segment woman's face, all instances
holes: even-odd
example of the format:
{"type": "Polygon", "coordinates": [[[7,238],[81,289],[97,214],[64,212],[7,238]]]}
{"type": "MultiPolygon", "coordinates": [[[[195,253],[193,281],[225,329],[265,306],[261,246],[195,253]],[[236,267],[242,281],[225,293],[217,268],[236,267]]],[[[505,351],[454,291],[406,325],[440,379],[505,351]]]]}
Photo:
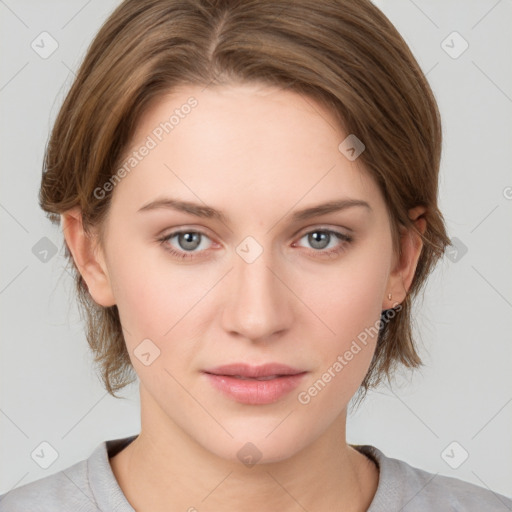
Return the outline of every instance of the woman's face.
{"type": "Polygon", "coordinates": [[[183,434],[211,452],[229,460],[249,456],[265,461],[286,459],[344,423],[346,406],[362,382],[374,353],[381,310],[387,307],[388,280],[394,265],[390,227],[384,201],[376,184],[339,147],[348,134],[342,134],[329,112],[311,99],[292,92],[254,85],[180,88],[153,106],[139,124],[119,182],[115,186],[106,228],[104,261],[113,296],[118,308],[130,357],[141,383],[142,429],[183,434]],[[310,213],[313,207],[343,201],[358,201],[353,206],[310,213]],[[261,368],[273,364],[287,366],[261,368]]]}

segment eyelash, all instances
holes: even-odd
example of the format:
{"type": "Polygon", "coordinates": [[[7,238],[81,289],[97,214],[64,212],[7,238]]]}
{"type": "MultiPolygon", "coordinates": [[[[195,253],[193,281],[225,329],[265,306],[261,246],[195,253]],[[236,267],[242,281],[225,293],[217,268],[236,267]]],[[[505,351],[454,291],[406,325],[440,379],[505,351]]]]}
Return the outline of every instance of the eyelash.
{"type": "MultiPolygon", "coordinates": [[[[328,250],[320,250],[310,249],[314,254],[323,257],[331,258],[340,254],[346,250],[346,245],[350,244],[353,240],[352,237],[343,233],[329,229],[324,229],[318,228],[307,232],[302,235],[299,240],[313,233],[325,233],[336,236],[343,243],[336,248],[328,250]]],[[[206,234],[200,231],[189,229],[191,230],[184,230],[176,231],[157,239],[171,255],[179,259],[188,259],[196,257],[196,253],[192,253],[183,251],[179,251],[171,247],[167,242],[178,235],[186,233],[198,234],[209,238],[206,234]]]]}

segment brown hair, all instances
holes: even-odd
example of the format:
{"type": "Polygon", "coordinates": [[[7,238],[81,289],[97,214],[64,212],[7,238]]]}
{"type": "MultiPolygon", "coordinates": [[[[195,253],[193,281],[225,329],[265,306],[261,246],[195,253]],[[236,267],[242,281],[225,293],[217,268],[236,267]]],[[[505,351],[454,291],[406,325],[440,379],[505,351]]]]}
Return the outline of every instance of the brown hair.
{"type": "MultiPolygon", "coordinates": [[[[59,214],[79,205],[84,229],[97,228],[101,243],[103,222],[108,211],[112,193],[100,198],[93,191],[112,179],[130,142],[138,121],[151,102],[181,85],[219,85],[254,81],[298,92],[322,103],[336,116],[345,134],[354,134],[367,146],[359,159],[382,190],[390,218],[395,252],[399,254],[399,224],[420,233],[424,244],[411,287],[397,314],[382,323],[373,360],[358,393],[364,395],[386,375],[388,379],[399,364],[412,368],[422,365],[412,337],[411,302],[450,242],[437,202],[441,141],[441,122],[435,98],[415,58],[393,24],[368,0],[125,0],[108,18],[91,44],[57,118],[46,149],[39,202],[52,222],[59,223],[59,214]],[[418,232],[408,217],[408,210],[419,205],[426,207],[427,228],[424,234],[418,232]]],[[[93,301],[65,243],[66,254],[75,276],[78,299],[87,319],[87,339],[110,395],[136,379],[124,340],[117,306],[103,307],[93,301]]]]}

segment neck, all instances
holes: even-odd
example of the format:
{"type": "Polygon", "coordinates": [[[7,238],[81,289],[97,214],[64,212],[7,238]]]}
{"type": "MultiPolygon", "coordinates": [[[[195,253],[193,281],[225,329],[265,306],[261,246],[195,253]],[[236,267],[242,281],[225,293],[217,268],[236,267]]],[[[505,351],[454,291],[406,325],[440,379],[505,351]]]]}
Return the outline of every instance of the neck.
{"type": "Polygon", "coordinates": [[[203,510],[252,512],[264,510],[280,510],[284,511],[301,510],[329,511],[338,510],[367,510],[378,486],[378,470],[372,461],[345,443],[346,413],[339,417],[331,424],[330,428],[311,444],[289,458],[276,462],[250,466],[218,457],[202,447],[175,424],[166,423],[164,429],[161,422],[142,411],[141,433],[134,441],[110,460],[113,472],[123,492],[134,509],[161,512],[173,510],[199,511],[203,510]]]}

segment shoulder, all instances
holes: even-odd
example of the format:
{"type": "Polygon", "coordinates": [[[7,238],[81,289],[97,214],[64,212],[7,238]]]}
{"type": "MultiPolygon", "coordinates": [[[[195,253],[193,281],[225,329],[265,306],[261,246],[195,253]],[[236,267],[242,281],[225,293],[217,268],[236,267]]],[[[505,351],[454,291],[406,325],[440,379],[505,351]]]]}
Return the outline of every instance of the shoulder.
{"type": "Polygon", "coordinates": [[[82,512],[97,511],[91,491],[88,485],[87,470],[87,464],[85,460],[77,463],[61,471],[16,488],[0,496],[0,512],[7,512],[44,512],[64,510],[66,508],[82,512]]]}
{"type": "Polygon", "coordinates": [[[119,512],[134,512],[121,490],[114,476],[108,459],[133,440],[136,436],[105,441],[98,445],[89,458],[81,461],[59,472],[18,487],[0,496],[0,512],[105,512],[109,510],[115,510],[119,512]]]}
{"type": "Polygon", "coordinates": [[[406,512],[419,512],[437,510],[456,512],[480,512],[484,510],[488,512],[510,512],[512,508],[512,499],[504,496],[493,491],[459,479],[425,471],[410,465],[404,461],[388,457],[381,451],[373,446],[367,445],[354,446],[357,450],[373,459],[379,466],[380,471],[378,488],[368,512],[378,512],[397,509],[406,512]]]}

